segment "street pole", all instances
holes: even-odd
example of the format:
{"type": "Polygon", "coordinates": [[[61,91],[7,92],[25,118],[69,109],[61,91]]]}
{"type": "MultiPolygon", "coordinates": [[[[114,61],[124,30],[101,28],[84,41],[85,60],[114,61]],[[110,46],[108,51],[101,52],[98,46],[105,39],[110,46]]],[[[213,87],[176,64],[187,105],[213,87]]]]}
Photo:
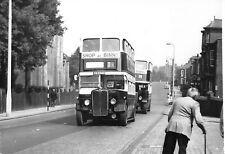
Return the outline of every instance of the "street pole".
{"type": "Polygon", "coordinates": [[[175,73],[175,45],[172,43],[168,43],[165,45],[172,45],[173,47],[173,52],[172,65],[172,89],[171,87],[172,100],[174,97],[174,87],[175,73]]]}
{"type": "Polygon", "coordinates": [[[11,85],[11,59],[12,43],[12,35],[11,37],[12,33],[12,0],[9,0],[8,21],[8,63],[7,80],[7,97],[6,102],[7,100],[6,105],[6,116],[9,116],[11,114],[12,102],[11,85]]]}
{"type": "Polygon", "coordinates": [[[172,72],[173,70],[172,75],[172,91],[171,89],[172,94],[172,98],[174,98],[174,87],[175,73],[175,66],[174,62],[175,60],[173,56],[172,67],[172,72]]]}

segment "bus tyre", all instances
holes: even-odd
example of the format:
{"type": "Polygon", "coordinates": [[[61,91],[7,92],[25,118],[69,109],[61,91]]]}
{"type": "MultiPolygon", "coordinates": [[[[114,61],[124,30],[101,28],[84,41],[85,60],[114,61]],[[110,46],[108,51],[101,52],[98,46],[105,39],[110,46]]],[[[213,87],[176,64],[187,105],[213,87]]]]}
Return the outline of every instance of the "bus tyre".
{"type": "Polygon", "coordinates": [[[142,112],[145,114],[147,114],[147,104],[146,104],[142,106],[142,112]]]}
{"type": "Polygon", "coordinates": [[[150,111],[151,105],[149,102],[148,111],[150,111]]]}
{"type": "Polygon", "coordinates": [[[150,100],[148,106],[147,111],[150,111],[151,107],[151,103],[150,100]]]}
{"type": "Polygon", "coordinates": [[[147,114],[147,109],[145,108],[143,108],[142,112],[145,114],[147,114]]]}
{"type": "Polygon", "coordinates": [[[80,111],[76,111],[76,115],[77,125],[79,126],[83,126],[84,124],[84,117],[82,112],[80,111]]]}
{"type": "Polygon", "coordinates": [[[126,111],[119,113],[119,117],[117,118],[119,118],[119,122],[121,126],[126,126],[127,124],[127,109],[126,111]]]}
{"type": "Polygon", "coordinates": [[[133,116],[131,122],[135,122],[136,112],[136,107],[134,107],[133,112],[133,116]]]}

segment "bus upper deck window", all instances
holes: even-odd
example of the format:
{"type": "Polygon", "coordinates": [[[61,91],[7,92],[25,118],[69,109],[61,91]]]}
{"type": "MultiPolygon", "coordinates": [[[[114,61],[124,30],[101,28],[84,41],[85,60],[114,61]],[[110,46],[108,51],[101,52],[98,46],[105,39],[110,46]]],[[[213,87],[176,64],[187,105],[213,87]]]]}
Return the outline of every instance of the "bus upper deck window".
{"type": "Polygon", "coordinates": [[[83,52],[96,52],[100,50],[100,39],[98,38],[93,38],[89,39],[84,39],[83,42],[83,52]]]}
{"type": "Polygon", "coordinates": [[[103,38],[102,41],[102,51],[119,51],[120,49],[120,40],[116,38],[103,38]]]}

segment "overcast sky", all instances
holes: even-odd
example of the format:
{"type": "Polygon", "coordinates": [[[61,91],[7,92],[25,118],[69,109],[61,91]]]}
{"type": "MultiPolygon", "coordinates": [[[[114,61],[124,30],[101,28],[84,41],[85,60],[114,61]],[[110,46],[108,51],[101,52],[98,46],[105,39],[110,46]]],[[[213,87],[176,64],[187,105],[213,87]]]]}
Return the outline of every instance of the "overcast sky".
{"type": "Polygon", "coordinates": [[[70,56],[76,49],[79,45],[79,39],[82,37],[99,35],[110,36],[110,37],[119,35],[125,36],[135,50],[135,59],[150,60],[155,65],[164,65],[167,59],[171,59],[173,54],[173,47],[165,44],[168,42],[172,42],[175,46],[175,63],[179,65],[186,63],[191,56],[195,56],[201,52],[201,43],[202,37],[201,32],[205,26],[206,26],[215,18],[222,19],[222,0],[60,0],[61,4],[60,9],[60,13],[63,17],[64,24],[68,29],[65,33],[63,38],[64,42],[64,52],[70,56]]]}

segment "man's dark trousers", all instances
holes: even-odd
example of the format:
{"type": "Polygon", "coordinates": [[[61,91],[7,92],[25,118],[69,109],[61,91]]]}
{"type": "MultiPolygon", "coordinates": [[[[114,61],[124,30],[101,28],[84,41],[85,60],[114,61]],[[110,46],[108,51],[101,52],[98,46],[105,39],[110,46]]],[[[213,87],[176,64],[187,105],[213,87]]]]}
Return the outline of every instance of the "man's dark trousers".
{"type": "Polygon", "coordinates": [[[173,154],[176,144],[177,139],[178,140],[179,150],[179,154],[186,154],[186,150],[187,146],[189,140],[185,135],[173,132],[167,132],[165,138],[163,149],[163,150],[162,154],[173,154]]]}

